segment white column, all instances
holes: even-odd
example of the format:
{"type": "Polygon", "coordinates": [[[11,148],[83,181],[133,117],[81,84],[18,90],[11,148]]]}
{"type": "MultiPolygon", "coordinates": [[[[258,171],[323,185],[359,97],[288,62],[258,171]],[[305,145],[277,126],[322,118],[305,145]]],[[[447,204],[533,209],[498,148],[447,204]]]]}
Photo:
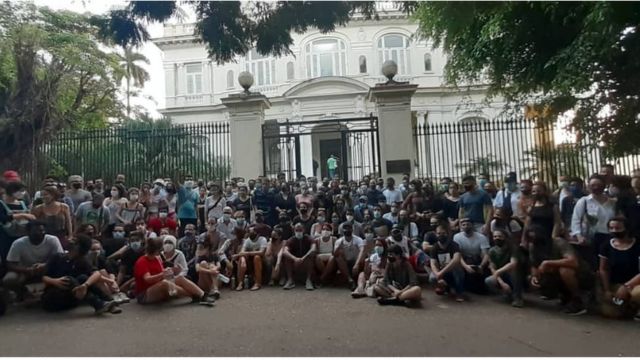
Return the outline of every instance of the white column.
{"type": "Polygon", "coordinates": [[[166,63],[168,64],[164,64],[165,80],[165,84],[166,94],[165,93],[166,101],[166,106],[171,107],[175,106],[175,98],[176,92],[175,83],[176,79],[175,64],[171,63],[166,63]]]}
{"type": "Polygon", "coordinates": [[[381,174],[383,178],[392,177],[399,183],[404,172],[413,174],[416,158],[411,118],[411,99],[416,90],[418,85],[402,83],[389,83],[387,84],[378,84],[370,90],[369,95],[370,100],[375,102],[378,115],[378,127],[381,159],[381,174]]]}
{"type": "Polygon", "coordinates": [[[248,180],[264,174],[263,161],[262,126],[264,122],[264,114],[265,110],[270,108],[271,104],[266,96],[258,93],[247,94],[243,93],[232,95],[226,98],[221,99],[223,105],[227,107],[228,111],[230,124],[232,177],[242,177],[248,180]]]}
{"type": "Polygon", "coordinates": [[[178,63],[176,71],[176,102],[178,106],[185,106],[186,84],[186,70],[183,63],[178,63]]]}

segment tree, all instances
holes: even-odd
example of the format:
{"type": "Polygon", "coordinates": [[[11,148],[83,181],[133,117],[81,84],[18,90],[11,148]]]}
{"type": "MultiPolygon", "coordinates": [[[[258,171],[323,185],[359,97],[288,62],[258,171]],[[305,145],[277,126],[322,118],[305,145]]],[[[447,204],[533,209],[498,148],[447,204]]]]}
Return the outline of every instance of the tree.
{"type": "Polygon", "coordinates": [[[36,148],[55,136],[60,129],[72,127],[81,128],[105,126],[107,118],[121,116],[122,108],[117,98],[118,86],[116,80],[122,70],[115,55],[102,51],[94,35],[98,29],[90,25],[87,18],[71,12],[57,12],[27,4],[3,2],[0,7],[0,91],[0,167],[28,170],[40,164],[35,158],[36,148]]]}
{"type": "MultiPolygon", "coordinates": [[[[376,18],[375,1],[289,1],[267,2],[213,1],[200,2],[184,2],[184,6],[192,6],[197,16],[195,34],[204,42],[208,50],[209,57],[219,63],[232,61],[236,55],[244,55],[254,47],[260,55],[272,54],[277,56],[290,53],[289,47],[294,43],[290,33],[303,33],[313,26],[323,33],[333,31],[337,25],[345,25],[357,9],[368,18],[376,18]]],[[[111,11],[107,16],[94,16],[91,22],[100,28],[102,36],[115,44],[122,46],[137,45],[150,39],[145,26],[150,21],[166,21],[181,12],[175,1],[132,1],[125,9],[111,11]]],[[[416,7],[416,2],[399,2],[401,8],[408,12],[416,7]]]]}
{"type": "Polygon", "coordinates": [[[492,176],[501,176],[506,168],[508,168],[508,164],[501,160],[496,158],[496,156],[492,154],[488,154],[488,155],[481,157],[472,158],[467,162],[455,165],[460,169],[464,169],[464,175],[475,175],[484,174],[492,176]]]}
{"type": "Polygon", "coordinates": [[[460,86],[488,82],[491,96],[500,94],[513,104],[535,104],[535,108],[548,119],[555,119],[558,115],[572,108],[577,112],[570,127],[604,144],[605,153],[618,156],[628,153],[637,153],[640,149],[639,137],[640,101],[640,36],[638,26],[640,15],[640,3],[634,2],[421,2],[413,15],[419,25],[419,35],[433,40],[434,46],[442,46],[447,56],[446,78],[449,83],[460,86]]]}
{"type": "MultiPolygon", "coordinates": [[[[120,62],[124,69],[124,76],[126,83],[126,114],[129,119],[131,116],[131,108],[130,104],[131,90],[131,82],[133,81],[133,86],[140,88],[150,79],[149,73],[142,67],[138,65],[139,62],[149,65],[150,63],[149,59],[143,54],[136,52],[131,46],[125,47],[122,55],[119,54],[120,62]]],[[[120,78],[118,82],[122,81],[120,78]]]]}
{"type": "Polygon", "coordinates": [[[525,157],[521,160],[524,166],[522,170],[522,176],[547,181],[550,185],[555,186],[555,181],[561,176],[578,177],[585,178],[589,175],[588,170],[591,163],[589,153],[589,149],[585,146],[569,144],[562,144],[554,146],[536,146],[524,152],[525,157]]]}

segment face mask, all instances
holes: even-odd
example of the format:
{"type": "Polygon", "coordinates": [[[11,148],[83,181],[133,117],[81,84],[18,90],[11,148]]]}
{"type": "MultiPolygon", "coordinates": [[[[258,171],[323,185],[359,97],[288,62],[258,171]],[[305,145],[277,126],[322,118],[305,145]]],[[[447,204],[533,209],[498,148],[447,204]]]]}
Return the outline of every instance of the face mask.
{"type": "Polygon", "coordinates": [[[162,219],[167,218],[168,214],[169,213],[164,212],[160,212],[162,213],[159,213],[159,217],[162,218],[162,219]]]}
{"type": "Polygon", "coordinates": [[[625,237],[626,235],[626,231],[623,231],[619,232],[610,232],[611,235],[616,238],[620,239],[625,237]]]}
{"type": "Polygon", "coordinates": [[[395,215],[398,213],[398,209],[394,207],[391,208],[391,212],[394,216],[395,215]]]}
{"type": "Polygon", "coordinates": [[[373,239],[373,233],[366,233],[365,235],[365,239],[369,241],[373,239]]]}
{"type": "Polygon", "coordinates": [[[609,188],[609,195],[613,197],[617,197],[619,194],[620,193],[618,188],[613,186],[609,188]]]}
{"type": "Polygon", "coordinates": [[[380,219],[381,217],[381,213],[379,211],[375,211],[374,214],[374,218],[376,219],[380,219]]]}
{"type": "Polygon", "coordinates": [[[559,183],[559,187],[562,188],[567,188],[569,184],[567,181],[562,181],[560,182],[559,183]]]}
{"type": "Polygon", "coordinates": [[[332,218],[332,223],[336,224],[334,223],[339,223],[340,219],[339,221],[339,218],[332,218]]]}
{"type": "Polygon", "coordinates": [[[513,183],[508,183],[507,186],[507,190],[510,192],[515,192],[517,189],[517,184],[513,183]]]}
{"type": "Polygon", "coordinates": [[[336,208],[340,210],[344,208],[344,204],[336,204],[336,208]]]}
{"type": "Polygon", "coordinates": [[[168,244],[164,244],[163,247],[164,252],[172,252],[174,249],[174,245],[171,243],[166,243],[168,244]]]}
{"type": "Polygon", "coordinates": [[[116,232],[113,232],[113,238],[116,239],[123,239],[125,234],[124,232],[119,232],[120,231],[116,232]]]}
{"type": "MultiPolygon", "coordinates": [[[[188,237],[192,237],[196,234],[192,231],[185,231],[185,236],[188,237]]],[[[210,226],[209,226],[210,228],[212,227],[210,226]]]]}
{"type": "Polygon", "coordinates": [[[381,246],[375,246],[374,248],[374,252],[380,256],[382,256],[384,252],[384,248],[381,246]]]}
{"type": "Polygon", "coordinates": [[[295,237],[298,239],[302,239],[304,234],[302,233],[304,232],[295,232],[295,237]]]}
{"type": "Polygon", "coordinates": [[[394,263],[396,260],[396,258],[391,256],[389,258],[388,256],[388,261],[392,263],[394,263]]]}
{"type": "Polygon", "coordinates": [[[480,179],[479,182],[480,187],[483,188],[484,188],[484,185],[488,183],[488,180],[484,179],[480,179]]]}
{"type": "Polygon", "coordinates": [[[72,183],[72,187],[75,189],[79,189],[81,188],[81,184],[79,183],[74,183],[73,185],[72,183]]]}
{"type": "Polygon", "coordinates": [[[130,243],[130,248],[134,251],[136,252],[140,250],[141,246],[141,243],[139,241],[135,241],[135,242],[130,243]]]}
{"type": "Polygon", "coordinates": [[[501,247],[505,244],[505,240],[503,239],[494,239],[495,244],[499,247],[501,247]]]}
{"type": "Polygon", "coordinates": [[[440,191],[443,192],[447,192],[449,188],[449,184],[441,184],[440,187],[440,191]]]}
{"type": "Polygon", "coordinates": [[[343,233],[345,237],[349,237],[352,236],[352,230],[344,230],[343,233]]]}
{"type": "Polygon", "coordinates": [[[472,191],[474,187],[471,185],[465,185],[464,188],[465,191],[468,192],[472,191]]]}
{"type": "Polygon", "coordinates": [[[136,194],[134,194],[130,196],[130,200],[133,201],[137,201],[139,198],[140,197],[136,194]]]}
{"type": "Polygon", "coordinates": [[[226,213],[224,214],[223,215],[223,220],[225,221],[229,221],[231,217],[231,215],[226,213]]]}
{"type": "Polygon", "coordinates": [[[184,185],[186,189],[190,190],[191,189],[192,189],[194,185],[193,181],[186,181],[184,185]]]}
{"type": "Polygon", "coordinates": [[[318,218],[317,216],[317,221],[320,223],[324,223],[325,221],[325,217],[321,216],[319,216],[318,218]]]}
{"type": "Polygon", "coordinates": [[[348,222],[352,222],[354,218],[352,215],[348,215],[347,214],[346,219],[348,222]]]}
{"type": "Polygon", "coordinates": [[[244,225],[245,221],[245,219],[243,218],[238,218],[237,220],[237,224],[240,225],[244,225]]]}
{"type": "Polygon", "coordinates": [[[446,243],[448,239],[446,236],[438,236],[437,239],[438,242],[442,244],[446,243]]]}
{"type": "Polygon", "coordinates": [[[110,193],[112,198],[117,197],[119,194],[119,192],[117,191],[111,191],[110,193]]]}
{"type": "Polygon", "coordinates": [[[323,230],[322,232],[322,236],[325,237],[329,237],[331,235],[331,231],[327,230],[323,230]]]}

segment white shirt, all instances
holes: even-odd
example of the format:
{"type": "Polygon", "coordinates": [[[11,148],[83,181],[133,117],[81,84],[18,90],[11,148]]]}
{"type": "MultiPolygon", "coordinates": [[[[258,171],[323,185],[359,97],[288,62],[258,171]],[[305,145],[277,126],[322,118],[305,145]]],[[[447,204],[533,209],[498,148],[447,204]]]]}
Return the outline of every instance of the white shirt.
{"type": "Polygon", "coordinates": [[[18,263],[19,266],[29,267],[37,263],[47,263],[55,254],[63,252],[63,249],[58,238],[52,235],[45,235],[43,240],[38,246],[31,243],[28,236],[25,236],[15,240],[11,246],[7,256],[7,262],[13,262],[18,263]]]}
{"type": "Polygon", "coordinates": [[[386,199],[386,203],[389,205],[393,205],[397,202],[401,202],[403,201],[402,192],[396,188],[395,187],[393,191],[387,188],[383,191],[383,195],[384,195],[386,199]]]}
{"type": "Polygon", "coordinates": [[[262,250],[267,248],[267,243],[268,243],[266,238],[259,235],[255,241],[253,241],[249,238],[247,238],[244,242],[243,247],[243,251],[246,252],[262,251],[262,250]]]}
{"type": "Polygon", "coordinates": [[[351,261],[356,260],[359,254],[360,250],[364,247],[364,243],[363,239],[357,236],[353,235],[351,241],[346,241],[344,237],[339,238],[336,242],[334,246],[334,251],[341,249],[343,250],[344,256],[347,261],[351,261]]]}
{"type": "MultiPolygon", "coordinates": [[[[511,193],[511,208],[514,216],[521,218],[526,214],[522,214],[518,206],[518,203],[522,194],[519,189],[511,193]]],[[[495,208],[503,207],[505,199],[509,194],[508,190],[505,189],[498,192],[495,199],[494,198],[493,204],[495,208]]]]}
{"type": "Polygon", "coordinates": [[[483,251],[487,251],[490,247],[489,239],[484,235],[478,232],[474,231],[469,238],[464,232],[460,232],[454,235],[453,240],[455,242],[459,245],[461,254],[466,258],[468,257],[477,258],[481,258],[483,251]]]}
{"type": "Polygon", "coordinates": [[[395,216],[390,212],[389,212],[385,214],[384,213],[383,218],[388,220],[392,222],[393,224],[397,224],[398,222],[398,215],[395,215],[395,216]]]}
{"type": "Polygon", "coordinates": [[[571,235],[575,236],[580,234],[585,236],[589,234],[598,233],[608,234],[608,230],[607,223],[611,218],[615,216],[615,201],[609,198],[603,205],[594,199],[592,195],[588,195],[579,199],[575,205],[571,223],[571,235]],[[588,218],[597,219],[596,224],[589,224],[588,218]]]}

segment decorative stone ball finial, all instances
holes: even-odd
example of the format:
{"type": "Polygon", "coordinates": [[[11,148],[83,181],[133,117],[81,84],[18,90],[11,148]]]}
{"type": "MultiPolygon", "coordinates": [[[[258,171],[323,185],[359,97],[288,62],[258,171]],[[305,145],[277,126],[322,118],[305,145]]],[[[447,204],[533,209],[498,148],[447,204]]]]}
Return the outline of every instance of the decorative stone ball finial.
{"type": "Polygon", "coordinates": [[[387,60],[382,64],[382,68],[381,70],[383,75],[387,78],[389,82],[393,82],[393,79],[395,75],[396,75],[398,71],[398,67],[396,63],[392,60],[387,60]]]}
{"type": "Polygon", "coordinates": [[[250,72],[244,71],[238,75],[238,81],[241,87],[244,89],[246,93],[249,93],[249,88],[253,85],[254,81],[254,77],[253,76],[250,72]]]}

